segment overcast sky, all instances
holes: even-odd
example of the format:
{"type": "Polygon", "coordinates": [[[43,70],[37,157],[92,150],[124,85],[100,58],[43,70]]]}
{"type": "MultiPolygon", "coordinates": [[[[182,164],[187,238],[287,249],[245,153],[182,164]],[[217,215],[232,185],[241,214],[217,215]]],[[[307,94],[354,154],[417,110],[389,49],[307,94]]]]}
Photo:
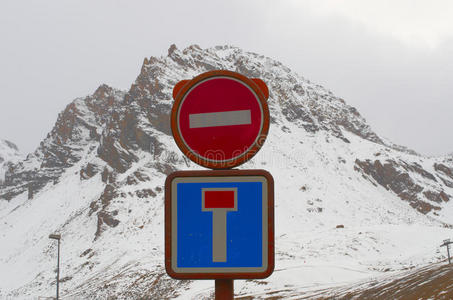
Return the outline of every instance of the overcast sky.
{"type": "Polygon", "coordinates": [[[230,44],[277,59],[301,75],[326,87],[358,109],[378,134],[427,155],[440,155],[453,152],[453,1],[418,1],[414,0],[372,1],[359,0],[355,1],[286,1],[282,0],[236,1],[134,1],[94,0],[86,1],[38,0],[34,1],[2,0],[0,4],[0,137],[15,142],[24,154],[33,151],[53,126],[60,111],[74,98],[90,94],[102,83],[127,90],[138,74],[144,57],[166,55],[170,44],[175,43],[179,49],[195,44],[205,47],[230,44]]]}

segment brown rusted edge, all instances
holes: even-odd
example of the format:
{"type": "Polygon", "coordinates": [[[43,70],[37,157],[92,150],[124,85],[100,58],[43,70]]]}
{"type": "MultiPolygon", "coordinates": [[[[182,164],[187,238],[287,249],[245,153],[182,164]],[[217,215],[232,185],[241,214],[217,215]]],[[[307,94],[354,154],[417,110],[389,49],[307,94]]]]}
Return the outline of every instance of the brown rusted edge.
{"type": "Polygon", "coordinates": [[[217,170],[195,171],[178,171],[173,173],[168,176],[165,182],[165,266],[167,274],[174,279],[262,279],[268,277],[273,273],[275,264],[274,215],[274,181],[272,175],[268,172],[264,170],[238,170],[217,170]],[[172,270],[171,258],[172,256],[171,234],[172,230],[171,209],[171,186],[173,179],[181,177],[222,177],[232,176],[262,176],[266,178],[268,185],[268,265],[266,270],[262,272],[236,273],[177,273],[172,270]]]}
{"type": "Polygon", "coordinates": [[[224,70],[215,70],[200,74],[191,80],[184,80],[177,83],[174,88],[173,92],[174,102],[171,113],[171,128],[173,136],[177,145],[184,154],[192,161],[202,166],[212,169],[229,169],[240,165],[251,159],[259,150],[263,144],[268,134],[270,121],[269,110],[267,103],[267,99],[269,95],[268,89],[264,81],[257,79],[251,79],[241,74],[235,72],[224,70]],[[254,145],[245,153],[236,159],[227,162],[223,161],[216,162],[210,161],[197,157],[191,149],[185,145],[177,126],[177,113],[182,100],[191,87],[198,83],[211,77],[217,77],[222,76],[231,77],[241,81],[252,89],[256,93],[263,109],[263,126],[258,138],[254,145]]]}

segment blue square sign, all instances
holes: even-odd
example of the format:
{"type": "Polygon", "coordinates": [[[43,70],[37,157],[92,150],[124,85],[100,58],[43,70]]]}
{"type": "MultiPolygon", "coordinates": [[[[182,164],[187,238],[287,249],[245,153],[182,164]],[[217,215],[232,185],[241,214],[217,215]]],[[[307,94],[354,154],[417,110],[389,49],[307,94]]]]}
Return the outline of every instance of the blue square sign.
{"type": "Polygon", "coordinates": [[[272,273],[274,265],[273,192],[273,178],[268,172],[261,170],[223,170],[221,171],[182,171],[171,174],[166,180],[166,216],[165,220],[166,236],[166,265],[167,273],[172,277],[181,279],[212,278],[263,278],[268,276],[272,273]]]}

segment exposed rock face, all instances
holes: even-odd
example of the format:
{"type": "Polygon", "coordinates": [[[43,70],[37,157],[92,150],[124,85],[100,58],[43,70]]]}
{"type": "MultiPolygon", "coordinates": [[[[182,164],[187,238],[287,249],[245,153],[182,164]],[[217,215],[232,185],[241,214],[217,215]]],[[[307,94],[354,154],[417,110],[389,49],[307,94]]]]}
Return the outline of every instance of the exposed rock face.
{"type": "Polygon", "coordinates": [[[451,168],[441,163],[436,163],[434,164],[434,168],[438,173],[438,175],[437,175],[441,180],[447,187],[453,188],[453,167],[451,168]]]}
{"type": "Polygon", "coordinates": [[[98,166],[92,163],[88,163],[86,166],[81,168],[80,171],[80,178],[81,180],[86,179],[88,179],[92,177],[98,173],[100,171],[98,166]]]}
{"type": "Polygon", "coordinates": [[[0,186],[2,185],[4,180],[5,174],[9,167],[14,163],[21,159],[22,159],[22,155],[21,155],[17,146],[13,143],[7,140],[0,140],[0,186]]]}
{"type": "Polygon", "coordinates": [[[116,90],[105,85],[101,85],[92,96],[76,99],[66,107],[64,111],[60,113],[53,129],[41,143],[36,151],[28,155],[26,159],[10,167],[6,174],[3,187],[0,191],[0,198],[9,199],[29,189],[35,194],[47,184],[57,182],[60,176],[65,170],[78,162],[81,158],[85,157],[95,149],[100,140],[101,135],[109,120],[113,119],[120,109],[120,103],[124,96],[123,92],[116,90]]]}
{"type": "Polygon", "coordinates": [[[99,237],[104,229],[105,225],[112,227],[116,227],[119,223],[119,221],[113,217],[119,214],[117,210],[110,211],[109,207],[113,199],[119,196],[115,184],[107,184],[103,192],[100,197],[98,201],[90,203],[90,210],[89,214],[97,213],[97,229],[95,234],[95,238],[99,237]]]}
{"type": "MultiPolygon", "coordinates": [[[[425,214],[434,210],[440,210],[439,203],[450,201],[451,196],[443,190],[443,185],[439,183],[435,176],[422,168],[422,166],[415,162],[411,164],[403,161],[386,160],[384,163],[379,160],[373,161],[369,159],[362,161],[357,158],[356,163],[355,170],[363,173],[367,175],[380,185],[387,189],[392,191],[396,194],[403,200],[408,201],[412,207],[425,214]],[[421,179],[417,179],[417,174],[429,182],[428,187],[421,179]]],[[[439,171],[439,165],[435,163],[434,168],[439,171]]]]}

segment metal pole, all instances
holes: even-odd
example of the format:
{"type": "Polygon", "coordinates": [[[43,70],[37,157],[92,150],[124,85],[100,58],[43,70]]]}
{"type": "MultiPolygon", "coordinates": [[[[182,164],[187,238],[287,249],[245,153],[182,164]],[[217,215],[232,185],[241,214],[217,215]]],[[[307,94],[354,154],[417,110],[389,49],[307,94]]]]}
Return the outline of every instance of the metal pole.
{"type": "Polygon", "coordinates": [[[58,239],[58,249],[57,266],[57,273],[56,290],[56,300],[59,300],[59,275],[60,269],[59,265],[60,259],[60,239],[58,239]]]}
{"type": "Polygon", "coordinates": [[[234,284],[233,279],[216,279],[215,282],[215,300],[232,300],[234,297],[234,284]]]}
{"type": "Polygon", "coordinates": [[[449,249],[449,244],[446,245],[447,251],[449,264],[451,264],[450,254],[449,249]]]}

